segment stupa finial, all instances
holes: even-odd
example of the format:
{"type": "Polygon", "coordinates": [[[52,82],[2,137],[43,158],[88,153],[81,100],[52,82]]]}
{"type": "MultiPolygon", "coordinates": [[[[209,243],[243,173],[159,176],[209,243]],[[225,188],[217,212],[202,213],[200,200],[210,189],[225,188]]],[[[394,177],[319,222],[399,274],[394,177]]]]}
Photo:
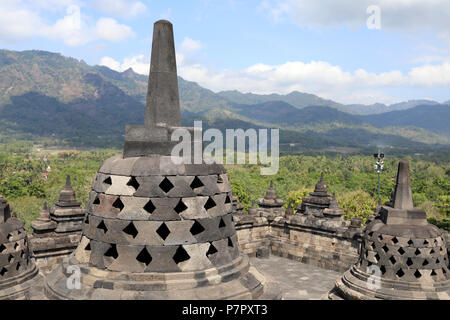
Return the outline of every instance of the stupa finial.
{"type": "Polygon", "coordinates": [[[393,206],[396,209],[412,209],[413,207],[412,195],[410,177],[409,162],[405,160],[401,160],[398,166],[398,170],[396,184],[394,193],[393,206]]]}

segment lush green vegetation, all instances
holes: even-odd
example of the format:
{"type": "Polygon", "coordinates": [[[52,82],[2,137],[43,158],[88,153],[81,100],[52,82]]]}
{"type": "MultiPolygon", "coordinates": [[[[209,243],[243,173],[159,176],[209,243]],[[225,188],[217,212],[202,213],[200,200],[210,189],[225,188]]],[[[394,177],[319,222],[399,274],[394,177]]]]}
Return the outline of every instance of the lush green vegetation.
{"type": "MultiPolygon", "coordinates": [[[[346,211],[345,218],[350,219],[357,215],[364,219],[373,212],[377,195],[377,177],[373,170],[373,158],[366,156],[320,155],[287,155],[281,157],[278,175],[261,177],[259,165],[226,165],[234,192],[247,209],[251,205],[251,201],[263,197],[272,179],[279,196],[288,202],[290,200],[296,205],[301,204],[301,199],[312,191],[322,172],[324,172],[329,192],[335,192],[341,207],[346,211]]],[[[45,200],[51,205],[57,198],[64,184],[66,175],[71,174],[72,184],[79,201],[85,204],[95,174],[103,161],[110,156],[122,152],[116,149],[102,149],[86,151],[61,151],[38,149],[24,142],[17,142],[6,145],[0,145],[0,192],[11,204],[18,215],[27,225],[36,218],[45,200]],[[51,171],[46,172],[50,165],[51,171]]],[[[424,160],[420,157],[409,156],[411,171],[413,198],[415,205],[426,210],[430,221],[442,228],[449,230],[450,196],[450,163],[447,157],[424,160]]],[[[388,201],[395,184],[397,165],[399,158],[386,157],[385,168],[381,178],[381,196],[383,202],[388,201]]]]}

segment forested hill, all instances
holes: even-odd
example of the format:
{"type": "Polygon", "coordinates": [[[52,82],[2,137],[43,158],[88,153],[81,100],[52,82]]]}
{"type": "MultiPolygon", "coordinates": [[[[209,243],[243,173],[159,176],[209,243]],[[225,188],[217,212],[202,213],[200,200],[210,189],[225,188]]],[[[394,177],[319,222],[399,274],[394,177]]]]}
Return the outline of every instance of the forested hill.
{"type": "MultiPolygon", "coordinates": [[[[0,138],[17,137],[36,140],[40,138],[48,138],[74,146],[117,146],[121,145],[126,124],[143,124],[148,76],[137,74],[131,69],[119,73],[103,66],[91,66],[82,61],[55,53],[34,50],[21,52],[0,50],[0,138]]],[[[193,120],[204,120],[206,126],[215,126],[221,129],[243,127],[247,128],[274,127],[281,128],[282,143],[294,143],[306,148],[318,149],[332,147],[365,147],[374,143],[403,147],[450,144],[449,106],[430,102],[417,106],[420,101],[407,102],[394,107],[409,109],[374,115],[358,115],[348,110],[356,110],[354,106],[346,106],[309,94],[296,92],[286,95],[266,95],[244,94],[237,91],[215,93],[192,82],[179,78],[179,89],[184,125],[192,125],[193,120]]]]}

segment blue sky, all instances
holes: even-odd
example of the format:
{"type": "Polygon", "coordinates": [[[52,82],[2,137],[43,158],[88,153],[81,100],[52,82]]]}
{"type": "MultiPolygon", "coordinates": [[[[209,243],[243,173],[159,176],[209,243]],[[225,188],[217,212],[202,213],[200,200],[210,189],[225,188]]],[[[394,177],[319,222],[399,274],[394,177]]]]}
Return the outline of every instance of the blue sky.
{"type": "Polygon", "coordinates": [[[174,25],[179,75],[187,80],[196,81],[201,85],[214,91],[238,89],[243,92],[266,93],[287,93],[294,90],[315,94],[344,103],[391,103],[412,99],[432,99],[442,102],[450,99],[450,2],[445,0],[270,0],[90,0],[0,0],[0,48],[14,50],[38,49],[57,52],[83,60],[92,65],[103,64],[121,72],[131,67],[138,73],[148,73],[153,22],[162,18],[170,20],[174,25]]]}

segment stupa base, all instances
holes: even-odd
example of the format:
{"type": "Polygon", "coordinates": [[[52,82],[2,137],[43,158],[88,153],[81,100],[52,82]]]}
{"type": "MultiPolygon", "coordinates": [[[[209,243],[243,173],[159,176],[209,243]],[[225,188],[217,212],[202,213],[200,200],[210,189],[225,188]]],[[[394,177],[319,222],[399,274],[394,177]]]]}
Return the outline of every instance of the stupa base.
{"type": "Polygon", "coordinates": [[[343,274],[343,276],[335,282],[335,287],[328,293],[328,298],[334,300],[338,299],[355,300],[450,300],[450,280],[435,282],[411,282],[386,280],[364,272],[354,266],[343,274]]]}
{"type": "Polygon", "coordinates": [[[73,256],[46,277],[45,292],[49,299],[74,300],[180,300],[187,299],[191,300],[256,299],[263,293],[264,285],[264,278],[254,267],[250,266],[247,256],[241,255],[230,264],[197,272],[183,272],[161,273],[156,272],[142,273],[135,273],[117,272],[99,269],[85,264],[80,264],[73,256]],[[75,265],[79,266],[81,274],[81,284],[80,289],[69,289],[66,283],[71,282],[72,273],[66,273],[67,267],[75,265]]]}
{"type": "Polygon", "coordinates": [[[25,272],[13,277],[8,278],[4,280],[0,280],[0,300],[8,300],[25,299],[29,299],[29,293],[30,289],[38,283],[41,278],[38,274],[39,271],[34,263],[31,268],[25,272]]]}

